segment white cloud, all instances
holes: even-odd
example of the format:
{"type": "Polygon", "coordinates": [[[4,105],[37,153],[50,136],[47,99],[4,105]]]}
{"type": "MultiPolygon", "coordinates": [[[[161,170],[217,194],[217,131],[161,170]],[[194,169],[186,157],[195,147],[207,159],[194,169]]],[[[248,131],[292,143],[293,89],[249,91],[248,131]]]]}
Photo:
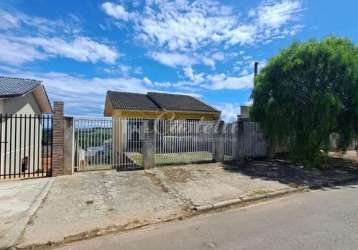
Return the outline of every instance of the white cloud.
{"type": "Polygon", "coordinates": [[[251,14],[257,18],[259,25],[276,29],[281,27],[290,21],[295,19],[298,14],[302,11],[302,5],[301,1],[295,0],[289,0],[275,1],[269,0],[271,1],[264,1],[257,9],[252,11],[251,14]]]}
{"type": "Polygon", "coordinates": [[[13,65],[26,63],[38,60],[44,60],[55,57],[69,58],[81,62],[89,62],[96,63],[101,61],[110,64],[115,63],[119,56],[119,54],[116,49],[107,45],[80,34],[81,29],[79,26],[80,21],[75,15],[68,15],[66,21],[60,20],[51,20],[35,16],[29,16],[21,12],[0,10],[0,29],[6,30],[0,34],[0,43],[1,47],[0,54],[0,61],[4,63],[13,65]]]}
{"type": "Polygon", "coordinates": [[[199,64],[203,64],[210,67],[214,70],[216,63],[216,61],[223,61],[224,59],[224,54],[220,52],[215,53],[211,55],[210,54],[204,55],[199,54],[195,53],[188,53],[184,52],[180,53],[172,52],[153,52],[148,54],[155,60],[162,64],[175,68],[179,66],[182,67],[189,67],[193,65],[199,64]]]}
{"type": "Polygon", "coordinates": [[[222,119],[227,122],[232,122],[237,120],[237,117],[240,113],[240,107],[241,105],[237,103],[221,103],[214,105],[217,109],[221,111],[221,119],[222,119]]]}
{"type": "Polygon", "coordinates": [[[3,49],[0,52],[0,61],[11,64],[19,64],[36,60],[43,60],[52,57],[62,57],[84,62],[90,62],[95,63],[99,61],[102,61],[106,63],[115,63],[119,55],[116,50],[105,45],[92,40],[87,37],[77,37],[73,40],[67,41],[61,38],[31,37],[24,37],[2,36],[0,39],[0,43],[3,49]],[[18,53],[18,51],[22,51],[22,53],[18,53]]]}
{"type": "Polygon", "coordinates": [[[36,16],[29,16],[21,12],[13,11],[0,10],[0,29],[7,30],[16,30],[21,31],[21,33],[33,34],[35,30],[36,34],[53,34],[57,33],[66,34],[78,34],[81,30],[80,23],[80,19],[74,15],[70,14],[66,16],[66,21],[59,19],[48,19],[36,16]]]}
{"type": "MultiPolygon", "coordinates": [[[[217,45],[223,43],[229,46],[238,45],[251,45],[258,42],[264,42],[268,40],[290,35],[287,31],[290,27],[283,27],[291,22],[296,21],[298,16],[302,10],[302,5],[301,0],[265,0],[258,6],[247,13],[241,13],[232,8],[215,1],[204,0],[188,1],[168,0],[170,1],[147,1],[143,13],[137,13],[138,17],[136,20],[135,25],[137,32],[137,37],[145,42],[171,51],[190,51],[212,45],[217,45]]],[[[113,8],[114,4],[105,3],[113,8]]]]}
{"type": "Polygon", "coordinates": [[[254,25],[241,25],[231,30],[228,30],[226,34],[227,42],[228,44],[233,45],[239,44],[242,45],[247,45],[252,44],[254,43],[256,39],[257,27],[254,25]]]}
{"type": "Polygon", "coordinates": [[[208,83],[204,87],[215,90],[224,89],[239,89],[252,88],[253,86],[253,74],[250,74],[237,77],[233,76],[228,76],[222,73],[223,74],[219,74],[211,75],[207,76],[208,83]]]}
{"type": "Polygon", "coordinates": [[[35,60],[43,60],[49,57],[45,54],[39,51],[35,48],[32,46],[24,46],[24,44],[6,39],[0,37],[0,62],[15,65],[21,64],[35,60]]]}
{"type": "Polygon", "coordinates": [[[155,82],[153,83],[156,87],[161,88],[167,88],[172,87],[172,83],[168,82],[155,82]]]}
{"type": "Polygon", "coordinates": [[[182,66],[192,65],[192,64],[196,63],[196,59],[194,58],[192,58],[184,54],[174,53],[154,52],[149,55],[153,58],[153,59],[163,64],[171,67],[182,66]]]}
{"type": "Polygon", "coordinates": [[[201,73],[195,74],[192,68],[193,67],[187,66],[189,67],[184,67],[183,69],[184,75],[188,78],[194,83],[196,84],[201,83],[205,80],[204,75],[204,73],[201,73]]]}
{"type": "Polygon", "coordinates": [[[66,114],[71,115],[102,115],[104,109],[105,95],[108,90],[119,91],[137,92],[144,93],[152,89],[147,88],[143,79],[128,77],[119,77],[111,78],[99,77],[89,78],[58,72],[41,73],[35,72],[30,72],[14,71],[8,74],[10,76],[22,77],[27,78],[41,80],[45,86],[51,100],[51,101],[58,100],[64,101],[66,114]]]}
{"type": "Polygon", "coordinates": [[[147,77],[145,77],[144,76],[143,81],[146,85],[152,85],[153,84],[151,80],[147,77]]]}
{"type": "Polygon", "coordinates": [[[154,4],[153,2],[147,5],[144,12],[141,17],[141,20],[137,27],[140,37],[143,39],[167,48],[171,51],[195,49],[213,41],[219,42],[223,40],[224,32],[231,29],[235,23],[235,18],[231,13],[231,9],[227,7],[223,7],[215,1],[195,1],[191,2],[185,1],[158,1],[154,4]]]}
{"type": "Polygon", "coordinates": [[[0,10],[0,29],[5,30],[12,28],[16,28],[20,26],[20,20],[15,16],[10,13],[9,13],[5,11],[0,10]]]}
{"type": "Polygon", "coordinates": [[[131,18],[131,13],[127,12],[123,6],[119,4],[109,3],[111,2],[106,2],[102,4],[102,8],[104,12],[108,15],[120,20],[127,21],[131,18]]]}
{"type": "Polygon", "coordinates": [[[146,53],[155,60],[167,66],[181,68],[201,64],[208,66],[214,71],[217,62],[221,62],[239,46],[244,47],[260,44],[266,44],[278,39],[296,34],[303,27],[296,23],[302,11],[302,0],[265,0],[246,13],[241,12],[236,6],[228,6],[215,0],[145,0],[142,8],[136,8],[135,11],[129,12],[120,4],[107,2],[102,5],[102,9],[110,16],[125,21],[132,21],[136,38],[141,41],[152,52],[146,53]],[[210,51],[214,51],[219,47],[225,48],[219,54],[210,55],[210,51]]]}

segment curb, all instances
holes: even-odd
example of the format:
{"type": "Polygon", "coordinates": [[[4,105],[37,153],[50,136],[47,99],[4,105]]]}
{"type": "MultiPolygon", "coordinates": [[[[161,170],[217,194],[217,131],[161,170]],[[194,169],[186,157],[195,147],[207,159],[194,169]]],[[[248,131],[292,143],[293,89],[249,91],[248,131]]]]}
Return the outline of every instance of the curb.
{"type": "Polygon", "coordinates": [[[228,200],[212,204],[209,204],[200,206],[196,206],[192,207],[193,211],[196,213],[201,213],[218,210],[226,207],[235,206],[243,207],[247,205],[273,199],[300,192],[304,192],[316,189],[335,186],[336,185],[340,185],[355,181],[358,181],[358,176],[353,176],[355,177],[350,177],[345,179],[328,182],[321,184],[306,186],[299,187],[291,189],[285,190],[276,191],[271,193],[256,196],[252,198],[240,198],[228,200]]]}
{"type": "Polygon", "coordinates": [[[1,249],[10,249],[14,247],[21,237],[26,227],[30,220],[42,203],[51,187],[55,179],[56,178],[51,178],[38,195],[33,203],[21,219],[17,222],[15,226],[11,228],[11,230],[7,232],[7,234],[12,235],[17,235],[7,243],[8,247],[0,248],[1,249]]]}
{"type": "MultiPolygon", "coordinates": [[[[181,216],[177,217],[170,217],[158,222],[150,223],[146,223],[135,225],[128,226],[124,225],[120,225],[116,226],[117,225],[110,226],[106,228],[100,228],[87,231],[73,235],[67,236],[63,240],[57,241],[50,241],[45,243],[25,245],[26,246],[15,246],[9,249],[25,250],[40,249],[45,249],[57,247],[67,244],[84,240],[87,240],[102,236],[118,233],[134,231],[134,230],[144,228],[148,226],[151,226],[166,223],[172,222],[177,220],[181,220],[181,216]]],[[[187,216],[190,217],[192,216],[187,216]]]]}
{"type": "Polygon", "coordinates": [[[313,185],[309,186],[309,189],[316,189],[328,187],[332,187],[333,186],[346,184],[350,182],[357,181],[358,181],[358,176],[352,176],[354,177],[344,178],[346,179],[337,180],[329,182],[324,183],[326,184],[321,184],[313,185]]]}
{"type": "Polygon", "coordinates": [[[212,204],[205,205],[199,206],[195,206],[191,209],[193,209],[195,213],[201,213],[215,210],[227,207],[233,206],[237,206],[242,207],[250,204],[273,199],[282,197],[290,194],[307,191],[310,189],[306,187],[298,187],[300,188],[296,188],[287,190],[283,190],[277,191],[262,195],[259,195],[252,198],[240,198],[228,200],[212,204]]]}

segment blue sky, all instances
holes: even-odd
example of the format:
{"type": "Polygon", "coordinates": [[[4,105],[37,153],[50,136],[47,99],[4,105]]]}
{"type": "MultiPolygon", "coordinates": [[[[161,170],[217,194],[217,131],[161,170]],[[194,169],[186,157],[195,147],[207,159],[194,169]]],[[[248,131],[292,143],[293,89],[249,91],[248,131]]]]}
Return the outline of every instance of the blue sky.
{"type": "Polygon", "coordinates": [[[136,92],[157,91],[189,94],[198,97],[223,111],[223,118],[227,120],[233,119],[239,112],[239,106],[248,103],[253,83],[253,61],[259,61],[262,67],[271,56],[294,41],[304,41],[311,38],[320,38],[332,34],[347,37],[358,43],[358,19],[355,12],[358,8],[358,2],[353,0],[221,0],[146,0],[86,1],[2,0],[0,4],[0,74],[4,75],[38,79],[44,82],[51,100],[65,100],[65,112],[70,115],[102,115],[106,90],[114,90],[136,92]]]}

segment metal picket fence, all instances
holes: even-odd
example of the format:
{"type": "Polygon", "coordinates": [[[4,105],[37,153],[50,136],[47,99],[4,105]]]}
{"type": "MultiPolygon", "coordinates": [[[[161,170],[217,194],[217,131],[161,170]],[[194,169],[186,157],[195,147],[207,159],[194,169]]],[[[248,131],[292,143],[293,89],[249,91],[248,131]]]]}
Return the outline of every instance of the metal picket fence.
{"type": "Polygon", "coordinates": [[[263,132],[260,127],[260,125],[256,122],[249,121],[245,121],[238,124],[239,128],[240,127],[238,135],[241,139],[240,140],[240,145],[237,146],[240,148],[239,153],[243,157],[254,158],[267,156],[267,143],[264,136],[263,132]]]}
{"type": "MultiPolygon", "coordinates": [[[[75,171],[83,171],[115,168],[123,170],[139,169],[143,168],[143,144],[144,146],[146,124],[150,121],[142,118],[96,118],[74,117],[74,142],[75,154],[74,165],[75,171]]],[[[209,162],[214,160],[215,146],[215,139],[219,123],[215,121],[187,120],[154,120],[154,157],[155,165],[181,164],[199,162],[209,162]]],[[[224,160],[229,161],[234,159],[236,152],[236,123],[224,124],[222,138],[224,141],[224,160]]]]}
{"type": "Polygon", "coordinates": [[[175,164],[196,162],[209,161],[213,161],[214,143],[214,136],[215,122],[211,121],[189,120],[155,120],[155,161],[156,165],[160,165],[175,164]]]}
{"type": "Polygon", "coordinates": [[[27,115],[17,114],[13,115],[5,114],[0,114],[0,179],[13,178],[31,178],[51,176],[52,170],[52,155],[53,119],[51,115],[27,115]]]}
{"type": "Polygon", "coordinates": [[[228,123],[224,124],[223,129],[223,136],[222,134],[224,141],[224,160],[227,161],[231,161],[235,159],[236,154],[238,154],[237,149],[237,122],[231,122],[233,123],[228,123]]]}

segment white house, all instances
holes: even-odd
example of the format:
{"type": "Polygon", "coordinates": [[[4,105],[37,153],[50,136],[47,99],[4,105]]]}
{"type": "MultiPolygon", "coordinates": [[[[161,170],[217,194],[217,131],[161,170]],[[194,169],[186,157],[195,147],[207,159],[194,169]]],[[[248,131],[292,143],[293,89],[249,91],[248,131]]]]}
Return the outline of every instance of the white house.
{"type": "Polygon", "coordinates": [[[13,176],[20,176],[24,173],[35,173],[43,172],[43,156],[44,148],[42,147],[43,141],[43,137],[50,125],[48,125],[50,120],[44,120],[41,115],[45,113],[51,113],[52,110],[50,102],[44,87],[40,81],[20,78],[4,77],[0,77],[0,169],[0,177],[13,176]]]}

